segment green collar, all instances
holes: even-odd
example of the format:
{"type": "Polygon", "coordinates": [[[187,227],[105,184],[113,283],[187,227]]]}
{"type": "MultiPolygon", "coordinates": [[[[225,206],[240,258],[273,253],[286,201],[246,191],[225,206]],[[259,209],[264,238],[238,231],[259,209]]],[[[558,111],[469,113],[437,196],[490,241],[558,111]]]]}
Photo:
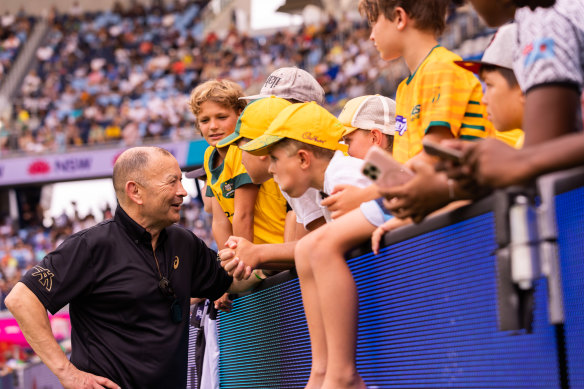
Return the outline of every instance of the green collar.
{"type": "Polygon", "coordinates": [[[213,162],[216,154],[218,154],[217,148],[214,148],[211,153],[208,162],[207,160],[209,170],[211,173],[211,184],[215,184],[219,178],[224,168],[225,158],[221,163],[221,164],[214,168],[213,167],[213,162]]]}

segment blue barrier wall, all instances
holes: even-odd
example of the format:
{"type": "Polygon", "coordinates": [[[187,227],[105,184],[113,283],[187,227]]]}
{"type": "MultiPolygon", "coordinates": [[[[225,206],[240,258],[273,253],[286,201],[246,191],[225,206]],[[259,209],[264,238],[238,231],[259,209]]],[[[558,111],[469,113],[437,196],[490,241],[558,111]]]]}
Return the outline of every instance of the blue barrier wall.
{"type": "MultiPolygon", "coordinates": [[[[536,282],[533,333],[499,331],[497,325],[494,218],[489,209],[480,211],[475,208],[471,217],[463,216],[453,223],[452,216],[390,234],[386,241],[389,245],[377,257],[363,249],[349,260],[359,290],[360,308],[357,365],[369,388],[560,388],[555,327],[548,323],[547,314],[546,280],[536,282]]],[[[219,326],[220,348],[220,379],[222,388],[302,388],[307,381],[310,365],[309,339],[303,313],[298,280],[291,280],[236,299],[231,313],[220,315],[219,326]]],[[[570,363],[582,378],[582,342],[580,338],[571,352],[580,354],[579,360],[570,363]]],[[[570,342],[582,332],[582,315],[576,326],[566,325],[566,335],[570,342]]],[[[573,292],[573,305],[582,304],[582,273],[580,269],[579,293],[573,292]]],[[[581,251],[583,245],[575,241],[581,251]]]]}
{"type": "Polygon", "coordinates": [[[562,278],[566,319],[564,327],[565,331],[567,358],[570,388],[584,388],[584,246],[584,188],[580,188],[558,195],[556,199],[556,210],[558,229],[558,243],[562,269],[562,278]]]}

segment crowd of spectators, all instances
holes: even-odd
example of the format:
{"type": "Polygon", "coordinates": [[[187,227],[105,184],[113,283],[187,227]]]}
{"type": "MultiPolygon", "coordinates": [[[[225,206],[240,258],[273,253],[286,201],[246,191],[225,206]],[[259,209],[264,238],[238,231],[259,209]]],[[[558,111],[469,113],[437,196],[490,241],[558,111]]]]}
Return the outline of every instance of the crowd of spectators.
{"type": "Polygon", "coordinates": [[[10,70],[12,64],[29,36],[36,19],[26,15],[23,11],[13,14],[7,11],[0,18],[0,86],[10,70]]]}
{"type": "MultiPolygon", "coordinates": [[[[17,151],[32,152],[59,151],[83,145],[112,144],[136,145],[151,139],[192,139],[199,136],[193,125],[193,118],[186,105],[189,93],[198,83],[215,78],[225,78],[238,82],[244,89],[257,88],[272,70],[285,66],[297,66],[308,70],[315,76],[326,92],[326,107],[337,114],[348,99],[365,94],[394,95],[398,83],[408,72],[402,62],[383,62],[369,41],[369,26],[360,18],[346,17],[339,21],[330,16],[321,26],[307,25],[296,31],[282,30],[270,35],[251,37],[232,28],[223,38],[212,32],[204,36],[201,9],[205,2],[189,0],[177,0],[171,3],[154,2],[150,9],[136,3],[125,8],[118,3],[110,12],[84,13],[78,8],[65,14],[56,14],[44,41],[37,51],[37,64],[24,79],[19,95],[14,101],[11,118],[0,138],[0,151],[17,151]]],[[[466,21],[448,40],[456,40],[470,28],[466,21]]]]}

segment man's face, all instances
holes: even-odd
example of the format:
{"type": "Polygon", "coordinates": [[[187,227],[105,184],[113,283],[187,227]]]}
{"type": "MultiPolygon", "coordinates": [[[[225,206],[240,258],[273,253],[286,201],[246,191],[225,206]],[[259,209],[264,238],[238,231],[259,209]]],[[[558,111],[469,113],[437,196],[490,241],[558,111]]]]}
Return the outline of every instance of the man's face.
{"type": "Polygon", "coordinates": [[[496,130],[501,131],[507,131],[519,128],[522,128],[523,104],[523,96],[519,86],[511,87],[505,78],[497,71],[481,71],[481,77],[484,81],[486,87],[482,102],[486,107],[488,115],[488,119],[492,122],[496,130]]]}
{"type": "Polygon", "coordinates": [[[227,136],[234,132],[239,113],[234,111],[232,108],[221,105],[211,101],[206,101],[200,105],[200,112],[197,118],[198,126],[204,138],[211,146],[215,147],[218,142],[227,136]]]}
{"type": "MultiPolygon", "coordinates": [[[[242,163],[244,166],[253,183],[257,185],[260,185],[272,178],[271,174],[269,172],[269,157],[265,156],[255,156],[248,152],[242,150],[242,163]]],[[[237,144],[239,148],[240,147],[246,144],[249,141],[246,139],[240,139],[237,144]]]]}
{"type": "Polygon", "coordinates": [[[514,18],[516,7],[511,0],[470,0],[470,1],[477,12],[490,27],[497,27],[514,18]]]}
{"type": "Polygon", "coordinates": [[[148,167],[144,176],[144,182],[137,183],[141,190],[143,203],[142,204],[141,212],[147,224],[151,226],[168,226],[179,221],[180,217],[180,210],[183,199],[187,194],[182,184],[182,173],[178,164],[175,158],[161,155],[152,156],[148,167]]]}
{"type": "Polygon", "coordinates": [[[299,155],[298,151],[290,155],[289,150],[284,147],[280,147],[276,144],[270,148],[269,154],[270,160],[269,169],[269,173],[273,175],[274,180],[278,183],[282,191],[286,192],[291,197],[300,197],[305,193],[309,186],[307,182],[307,172],[302,166],[302,160],[299,155]]]}

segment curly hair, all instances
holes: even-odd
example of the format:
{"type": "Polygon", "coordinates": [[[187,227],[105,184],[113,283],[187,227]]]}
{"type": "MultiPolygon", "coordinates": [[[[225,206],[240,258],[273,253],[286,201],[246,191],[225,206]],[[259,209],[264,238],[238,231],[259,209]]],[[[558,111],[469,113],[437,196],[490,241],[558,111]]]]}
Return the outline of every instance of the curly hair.
{"type": "Polygon", "coordinates": [[[215,103],[232,109],[239,114],[247,105],[247,100],[239,98],[245,96],[242,87],[238,84],[229,80],[209,80],[199,85],[191,92],[188,104],[193,114],[197,117],[201,110],[201,105],[205,102],[210,101],[215,103]]]}

